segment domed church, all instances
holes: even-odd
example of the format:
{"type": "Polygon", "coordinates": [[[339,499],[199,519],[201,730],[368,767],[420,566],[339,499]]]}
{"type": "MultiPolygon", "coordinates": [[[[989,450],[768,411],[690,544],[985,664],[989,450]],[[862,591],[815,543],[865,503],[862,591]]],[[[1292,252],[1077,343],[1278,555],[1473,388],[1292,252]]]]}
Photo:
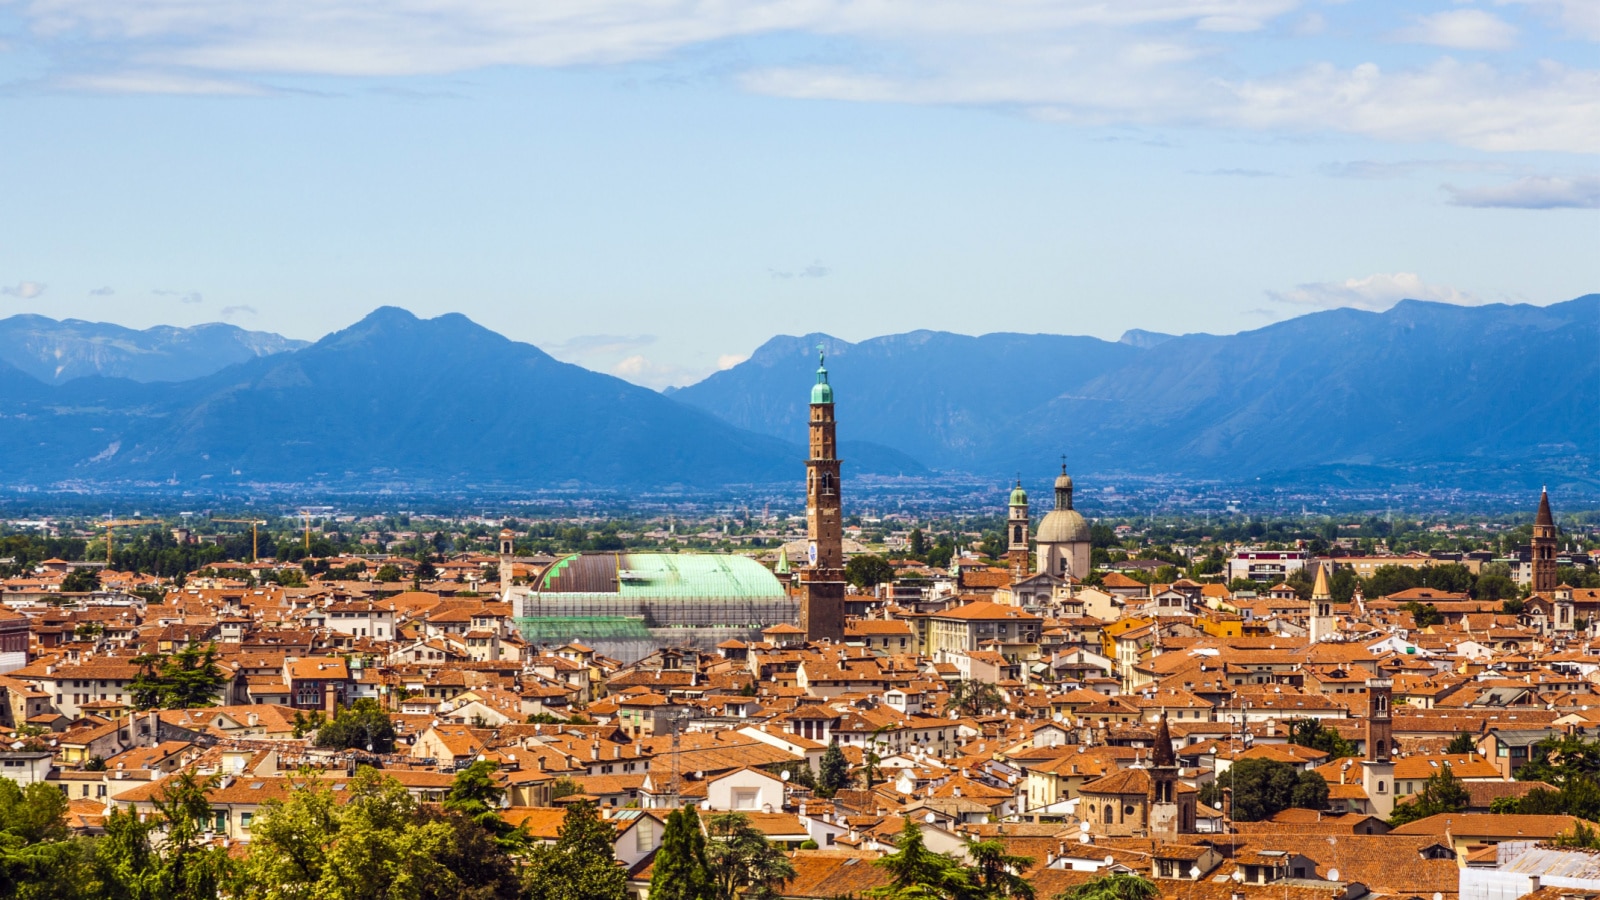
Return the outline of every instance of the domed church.
{"type": "Polygon", "coordinates": [[[1055,480],[1055,509],[1048,513],[1041,522],[1035,537],[1036,555],[1036,572],[1047,573],[1058,577],[1083,579],[1089,575],[1091,566],[1091,538],[1089,524],[1083,516],[1073,509],[1073,481],[1063,464],[1061,473],[1055,480]]]}

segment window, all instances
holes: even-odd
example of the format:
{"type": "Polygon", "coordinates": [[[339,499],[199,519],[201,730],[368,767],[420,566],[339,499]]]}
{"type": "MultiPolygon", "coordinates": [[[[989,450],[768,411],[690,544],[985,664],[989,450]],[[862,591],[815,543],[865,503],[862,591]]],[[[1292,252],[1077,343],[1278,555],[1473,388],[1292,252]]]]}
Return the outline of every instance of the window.
{"type": "Polygon", "coordinates": [[[642,816],[636,829],[636,849],[641,852],[647,852],[655,848],[655,820],[648,816],[642,816]]]}

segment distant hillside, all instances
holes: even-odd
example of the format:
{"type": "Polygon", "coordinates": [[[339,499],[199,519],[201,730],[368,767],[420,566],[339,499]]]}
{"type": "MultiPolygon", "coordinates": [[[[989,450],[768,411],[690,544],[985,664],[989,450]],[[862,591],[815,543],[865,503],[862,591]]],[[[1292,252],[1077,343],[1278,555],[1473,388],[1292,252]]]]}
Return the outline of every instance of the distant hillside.
{"type": "MultiPolygon", "coordinates": [[[[0,419],[0,467],[40,481],[174,479],[185,484],[214,479],[309,483],[438,485],[715,485],[800,479],[805,454],[799,445],[745,431],[655,392],[554,359],[535,347],[511,341],[455,314],[422,321],[401,309],[385,308],[303,350],[255,359],[190,382],[142,385],[122,379],[84,378],[54,387],[24,384],[0,370],[0,392],[26,415],[0,419]]],[[[897,452],[876,448],[879,461],[920,472],[922,467],[897,452]]]]}
{"type": "Polygon", "coordinates": [[[1324,466],[1478,466],[1485,478],[1513,460],[1527,478],[1539,478],[1538,460],[1561,460],[1554,470],[1593,481],[1600,440],[1600,294],[1550,306],[1502,305],[1470,307],[1406,300],[1384,314],[1343,309],[1316,313],[1241,334],[1167,336],[1141,332],[1118,343],[1044,335],[995,334],[976,338],[924,331],[850,344],[820,335],[774,338],[743,363],[675,393],[674,397],[756,431],[790,438],[804,395],[791,386],[815,365],[812,344],[828,343],[843,435],[858,436],[908,452],[934,467],[1002,475],[1049,469],[1063,452],[1076,470],[1238,478],[1324,466]]]}
{"type": "Polygon", "coordinates": [[[0,320],[0,360],[42,381],[55,384],[94,375],[124,378],[139,382],[184,381],[208,375],[230,365],[307,346],[307,342],[288,339],[276,334],[248,331],[229,324],[213,323],[184,328],[160,326],[140,331],[112,324],[69,319],[60,321],[37,315],[18,315],[0,320]]]}

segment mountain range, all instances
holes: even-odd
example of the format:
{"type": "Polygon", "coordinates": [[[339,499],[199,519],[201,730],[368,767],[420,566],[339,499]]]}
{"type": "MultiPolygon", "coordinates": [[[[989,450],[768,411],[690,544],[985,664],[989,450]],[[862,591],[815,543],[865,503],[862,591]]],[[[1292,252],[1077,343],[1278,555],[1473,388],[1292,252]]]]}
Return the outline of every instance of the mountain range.
{"type": "Polygon", "coordinates": [[[1332,466],[1426,467],[1447,464],[1492,478],[1500,467],[1538,463],[1525,477],[1578,475],[1592,482],[1600,448],[1600,294],[1548,306],[1508,305],[1462,306],[1406,299],[1383,313],[1336,308],[1230,336],[1136,334],[1114,343],[1083,337],[997,333],[978,337],[919,331],[848,344],[824,334],[772,338],[743,363],[672,395],[743,428],[794,440],[805,426],[796,385],[815,367],[815,346],[827,346],[842,432],[900,450],[935,468],[987,473],[1038,472],[1064,453],[1076,471],[1238,478],[1332,466]]]}
{"type": "Polygon", "coordinates": [[[1329,310],[1230,336],[1132,331],[1116,342],[1087,337],[1028,334],[961,335],[923,330],[851,343],[822,334],[774,337],[744,363],[666,395],[560,361],[453,314],[427,320],[387,307],[310,345],[223,325],[143,331],[24,315],[0,321],[0,478],[9,485],[175,483],[189,490],[242,482],[368,488],[694,487],[799,481],[805,436],[805,405],[820,343],[827,349],[847,473],[922,476],[933,470],[999,477],[1050,470],[1063,453],[1074,471],[1242,480],[1304,472],[1314,481],[1336,481],[1359,469],[1368,480],[1433,468],[1464,487],[1534,479],[1600,485],[1600,294],[1549,306],[1495,305],[1468,307],[1406,300],[1384,313],[1329,310]]]}
{"type": "Polygon", "coordinates": [[[209,374],[227,366],[263,356],[303,348],[308,343],[271,333],[249,331],[221,322],[182,328],[167,326],[136,330],[112,324],[69,319],[59,321],[42,316],[25,314],[0,319],[0,360],[48,383],[56,384],[92,375],[126,378],[138,382],[190,380],[209,374]]]}

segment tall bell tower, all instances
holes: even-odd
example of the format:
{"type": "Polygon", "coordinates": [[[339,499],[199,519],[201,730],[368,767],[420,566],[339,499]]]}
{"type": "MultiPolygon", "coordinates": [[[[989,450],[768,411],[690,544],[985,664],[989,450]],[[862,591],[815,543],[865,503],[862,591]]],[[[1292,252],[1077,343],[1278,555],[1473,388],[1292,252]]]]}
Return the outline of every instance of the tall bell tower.
{"type": "Polygon", "coordinates": [[[1557,587],[1557,531],[1550,508],[1547,490],[1542,490],[1539,506],[1532,532],[1531,548],[1532,564],[1530,584],[1531,590],[1536,593],[1554,591],[1557,587]]]}
{"type": "Polygon", "coordinates": [[[1029,576],[1029,544],[1030,522],[1028,498],[1021,484],[1019,477],[1009,499],[1007,528],[1008,532],[1008,550],[1007,555],[1013,581],[1019,581],[1029,576]]]}
{"type": "Polygon", "coordinates": [[[807,527],[808,531],[807,564],[801,570],[800,626],[809,641],[843,641],[845,582],[842,553],[842,513],[840,467],[837,450],[833,392],[828,380],[823,348],[819,346],[819,365],[810,398],[809,439],[810,454],[807,463],[807,527]]]}

